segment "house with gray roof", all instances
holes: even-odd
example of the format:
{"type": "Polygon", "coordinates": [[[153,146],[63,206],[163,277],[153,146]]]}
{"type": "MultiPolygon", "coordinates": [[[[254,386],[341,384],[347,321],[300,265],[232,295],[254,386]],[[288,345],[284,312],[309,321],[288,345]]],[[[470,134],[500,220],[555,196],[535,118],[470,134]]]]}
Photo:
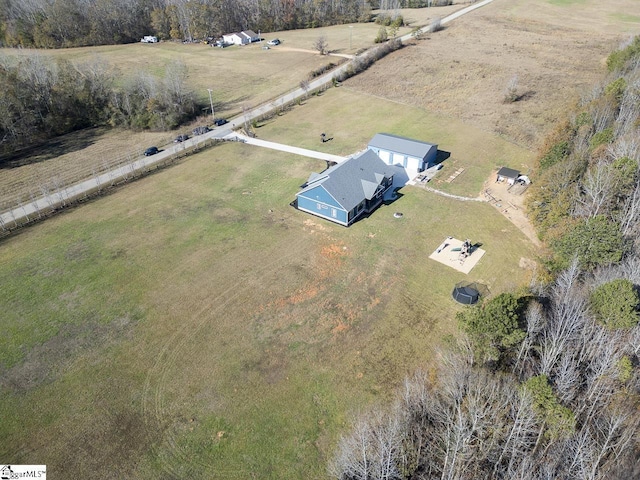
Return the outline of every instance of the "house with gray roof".
{"type": "Polygon", "coordinates": [[[223,42],[227,44],[246,45],[260,40],[260,37],[256,33],[251,30],[244,30],[246,31],[236,32],[232,33],[223,35],[223,42]]]}
{"type": "Polygon", "coordinates": [[[300,210],[326,219],[345,226],[349,226],[361,216],[371,212],[381,204],[385,193],[393,184],[394,169],[387,165],[370,149],[358,156],[350,158],[319,173],[313,173],[296,196],[296,207],[300,210]]]}
{"type": "Polygon", "coordinates": [[[381,160],[389,165],[395,165],[403,167],[412,176],[427,169],[435,164],[438,147],[436,144],[411,139],[391,134],[383,133],[377,133],[368,144],[368,149],[376,153],[381,160]]]}

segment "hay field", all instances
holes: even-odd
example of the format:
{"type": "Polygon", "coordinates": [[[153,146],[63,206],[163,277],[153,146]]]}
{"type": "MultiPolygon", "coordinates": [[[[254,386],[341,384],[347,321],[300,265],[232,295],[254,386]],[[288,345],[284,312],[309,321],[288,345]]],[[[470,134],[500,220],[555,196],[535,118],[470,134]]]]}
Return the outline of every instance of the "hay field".
{"type": "Polygon", "coordinates": [[[631,34],[640,32],[640,17],[628,14],[638,10],[638,0],[616,0],[605,2],[590,0],[563,2],[544,0],[498,0],[455,21],[443,30],[393,54],[364,73],[347,81],[346,85],[357,90],[390,99],[457,119],[481,129],[504,137],[528,148],[537,149],[541,139],[579,98],[582,92],[592,87],[605,71],[604,62],[611,51],[631,34]],[[514,75],[518,78],[519,101],[508,104],[503,103],[507,85],[514,75]]]}

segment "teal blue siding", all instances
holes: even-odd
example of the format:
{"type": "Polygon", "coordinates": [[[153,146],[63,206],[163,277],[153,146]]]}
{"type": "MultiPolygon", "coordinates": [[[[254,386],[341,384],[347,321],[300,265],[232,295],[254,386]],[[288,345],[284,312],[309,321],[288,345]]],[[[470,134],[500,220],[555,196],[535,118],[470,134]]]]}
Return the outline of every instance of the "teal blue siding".
{"type": "Polygon", "coordinates": [[[344,225],[348,224],[348,214],[321,186],[318,187],[297,196],[297,206],[299,210],[305,211],[344,225]]]}
{"type": "Polygon", "coordinates": [[[319,202],[337,208],[343,208],[325,189],[322,185],[316,187],[299,194],[298,197],[299,198],[303,197],[315,202],[319,202]]]}

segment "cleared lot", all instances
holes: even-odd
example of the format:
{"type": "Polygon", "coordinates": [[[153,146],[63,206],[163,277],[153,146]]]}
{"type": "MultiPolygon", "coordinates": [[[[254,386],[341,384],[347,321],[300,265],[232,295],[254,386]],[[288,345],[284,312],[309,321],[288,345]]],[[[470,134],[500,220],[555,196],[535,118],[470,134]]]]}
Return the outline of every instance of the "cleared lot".
{"type": "Polygon", "coordinates": [[[309,172],[323,169],[324,163],[241,144],[228,144],[197,155],[186,161],[3,241],[0,250],[0,281],[3,336],[0,340],[0,414],[2,418],[0,456],[14,463],[44,462],[57,478],[111,478],[114,468],[126,470],[130,478],[322,478],[336,438],[355,412],[385,398],[406,372],[429,360],[443,336],[456,331],[451,319],[457,307],[450,298],[451,287],[465,276],[427,258],[433,246],[448,234],[481,241],[487,251],[473,275],[497,290],[515,287],[531,274],[518,266],[521,256],[534,257],[526,239],[487,204],[477,204],[451,215],[457,203],[416,189],[348,230],[293,210],[288,204],[309,172]],[[394,211],[403,211],[403,219],[393,218],[394,211]]]}
{"type": "MultiPolygon", "coordinates": [[[[0,303],[2,334],[0,346],[0,457],[12,463],[46,463],[55,478],[112,478],[115,470],[134,478],[322,478],[338,434],[346,429],[353,415],[387,399],[404,374],[432,360],[439,345],[456,330],[453,315],[459,308],[450,297],[452,286],[468,276],[426,258],[445,237],[468,238],[488,252],[474,269],[472,279],[488,285],[495,292],[516,288],[527,281],[531,272],[523,268],[536,253],[526,238],[489,204],[450,200],[419,189],[407,189],[399,200],[348,229],[312,218],[287,206],[302,182],[325,164],[241,144],[228,144],[213,149],[0,242],[0,303]]],[[[421,86],[441,85],[443,94],[423,103],[411,101],[411,92],[401,96],[391,77],[375,66],[363,84],[357,78],[259,126],[258,137],[342,155],[363,147],[374,132],[385,131],[437,142],[450,154],[443,169],[467,168],[453,183],[439,187],[461,195],[477,195],[488,172],[497,164],[519,167],[530,160],[533,153],[493,134],[496,128],[473,107],[468,117],[461,114],[470,83],[449,78],[449,90],[437,74],[421,86]],[[372,76],[377,71],[388,89],[375,90],[372,76]],[[444,96],[450,91],[452,111],[442,109],[444,96]],[[318,133],[326,132],[334,139],[321,145],[318,133]],[[381,97],[387,90],[394,102],[381,97]]],[[[429,68],[434,62],[428,49],[402,68],[429,68]]],[[[399,73],[397,59],[422,47],[409,47],[379,64],[399,73]]],[[[462,55],[465,37],[457,38],[454,25],[444,31],[462,55]]],[[[498,115],[503,104],[486,102],[487,116],[498,115]]],[[[529,51],[512,36],[513,48],[529,51]]],[[[486,48],[487,63],[495,52],[486,48]]],[[[575,93],[576,81],[565,84],[575,93]]]]}

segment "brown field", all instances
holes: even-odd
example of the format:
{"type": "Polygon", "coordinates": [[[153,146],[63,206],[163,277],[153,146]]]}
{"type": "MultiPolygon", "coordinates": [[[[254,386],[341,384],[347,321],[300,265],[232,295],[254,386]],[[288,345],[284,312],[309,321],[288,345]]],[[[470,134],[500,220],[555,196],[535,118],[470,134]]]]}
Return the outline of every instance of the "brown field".
{"type": "Polygon", "coordinates": [[[639,10],[640,4],[637,0],[622,0],[607,2],[592,0],[573,1],[521,0],[506,1],[498,0],[449,24],[445,29],[391,55],[362,74],[347,81],[346,87],[422,108],[458,119],[532,149],[536,149],[545,133],[549,131],[579,97],[582,90],[589,88],[602,77],[607,54],[632,32],[640,31],[640,18],[623,14],[639,10]],[[510,104],[502,103],[507,85],[514,74],[518,76],[520,100],[510,104]]]}

